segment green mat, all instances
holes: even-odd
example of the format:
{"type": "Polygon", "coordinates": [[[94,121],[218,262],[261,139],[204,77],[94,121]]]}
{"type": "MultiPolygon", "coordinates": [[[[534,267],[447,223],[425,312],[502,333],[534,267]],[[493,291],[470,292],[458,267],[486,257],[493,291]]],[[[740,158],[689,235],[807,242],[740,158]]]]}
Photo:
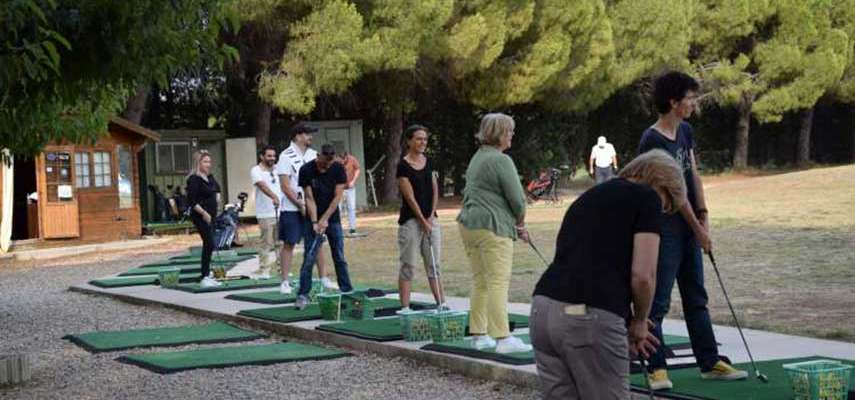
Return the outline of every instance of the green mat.
{"type": "Polygon", "coordinates": [[[238,315],[273,321],[286,323],[318,319],[321,319],[321,312],[318,304],[310,304],[303,310],[299,310],[292,306],[287,306],[246,310],[242,310],[237,313],[238,315]]]}
{"type": "MultiPolygon", "coordinates": [[[[201,266],[198,264],[191,264],[187,265],[166,266],[158,267],[135,268],[119,274],[119,276],[129,276],[152,275],[157,275],[160,271],[175,268],[179,268],[181,274],[201,274],[201,266]]],[[[223,267],[227,271],[234,267],[235,264],[224,264],[223,267]]]]}
{"type": "MultiPolygon", "coordinates": [[[[316,329],[364,339],[382,342],[388,341],[403,340],[402,330],[398,316],[391,318],[382,318],[371,320],[338,322],[320,325],[316,329]]],[[[512,329],[527,327],[528,318],[522,315],[516,314],[509,314],[512,329]],[[523,325],[516,325],[517,321],[523,325]]],[[[414,307],[422,304],[412,303],[414,307]]]]}
{"type": "MultiPolygon", "coordinates": [[[[157,268],[178,266],[187,265],[197,265],[201,263],[201,257],[194,257],[192,258],[174,260],[169,260],[141,265],[136,268],[157,268]]],[[[255,256],[244,255],[246,256],[236,256],[212,257],[211,262],[213,264],[233,264],[253,258],[255,256]]]]}
{"type": "Polygon", "coordinates": [[[263,335],[241,329],[221,321],[205,325],[130,330],[120,331],[94,332],[72,335],[62,337],[92,352],[103,352],[143,347],[175,346],[179,345],[205,343],[220,343],[252,340],[267,337],[263,335]]]}
{"type": "MultiPolygon", "coordinates": [[[[750,363],[736,364],[735,367],[748,371],[751,376],[745,380],[729,382],[702,380],[697,368],[692,368],[669,370],[669,377],[674,384],[674,389],[667,391],[656,391],[656,397],[680,399],[733,400],[770,400],[791,399],[793,396],[789,378],[782,366],[783,364],[813,360],[828,357],[811,357],[757,362],[758,369],[769,377],[769,383],[763,383],[754,378],[750,363]]],[[[640,393],[647,393],[646,385],[642,374],[632,374],[630,380],[633,390],[640,393]]],[[[855,361],[841,360],[849,364],[855,365],[855,361]]],[[[854,373],[850,379],[855,379],[854,373]]]]}
{"type": "Polygon", "coordinates": [[[288,362],[331,359],[350,355],[343,351],[310,345],[294,343],[276,343],[272,344],[236,346],[185,351],[130,355],[118,358],[119,361],[144,368],[154,372],[163,374],[202,368],[222,368],[251,365],[267,365],[288,362]]]}
{"type": "Polygon", "coordinates": [[[169,288],[172,289],[193,293],[204,293],[237,290],[258,288],[275,287],[280,285],[281,281],[278,277],[264,280],[250,279],[241,279],[225,281],[218,287],[203,287],[198,283],[190,283],[182,284],[169,288]]]}
{"type": "MultiPolygon", "coordinates": [[[[471,347],[471,337],[457,341],[436,343],[431,343],[421,347],[424,350],[461,355],[473,358],[492,360],[497,362],[514,365],[525,365],[534,363],[534,351],[501,354],[496,353],[494,349],[489,349],[477,350],[471,347]]],[[[520,334],[515,336],[521,339],[526,343],[530,343],[530,339],[528,334],[520,334]]]]}
{"type": "Polygon", "coordinates": [[[691,348],[690,338],[687,336],[671,335],[665,334],[663,338],[667,346],[673,350],[676,349],[684,349],[691,348]]]}
{"type": "MultiPolygon", "coordinates": [[[[92,280],[88,282],[91,285],[103,288],[113,288],[133,286],[151,285],[155,285],[159,284],[159,279],[158,275],[146,275],[144,276],[121,277],[92,280]]],[[[184,274],[180,275],[180,282],[184,283],[195,282],[200,279],[200,275],[198,273],[194,274],[184,274]]]]}
{"type": "MultiPolygon", "coordinates": [[[[238,315],[273,321],[286,323],[318,319],[322,319],[319,304],[313,303],[307,306],[304,310],[299,310],[292,306],[287,306],[264,308],[258,309],[242,310],[237,313],[238,315]]],[[[377,298],[373,299],[375,310],[379,310],[400,307],[400,302],[396,299],[377,298]]],[[[347,303],[342,303],[342,310],[347,309],[347,303]]]]}
{"type": "MultiPolygon", "coordinates": [[[[296,291],[289,295],[283,295],[277,290],[269,291],[250,293],[231,294],[225,297],[226,299],[263,304],[286,304],[296,302],[296,291]]],[[[397,289],[371,287],[356,285],[354,288],[355,291],[366,291],[372,289],[380,290],[385,294],[397,293],[397,289]]]]}
{"type": "MultiPolygon", "coordinates": [[[[220,253],[225,254],[234,254],[239,256],[244,255],[257,255],[258,251],[253,248],[245,248],[241,247],[227,250],[221,250],[220,253]]],[[[172,257],[173,259],[177,258],[200,257],[202,250],[202,246],[192,246],[188,248],[188,253],[183,255],[172,257]]],[[[213,253],[216,254],[217,252],[213,253]]]]}
{"type": "Polygon", "coordinates": [[[382,342],[399,340],[403,340],[400,321],[399,317],[386,317],[381,319],[346,321],[320,325],[315,329],[319,330],[329,332],[370,340],[382,342]]]}

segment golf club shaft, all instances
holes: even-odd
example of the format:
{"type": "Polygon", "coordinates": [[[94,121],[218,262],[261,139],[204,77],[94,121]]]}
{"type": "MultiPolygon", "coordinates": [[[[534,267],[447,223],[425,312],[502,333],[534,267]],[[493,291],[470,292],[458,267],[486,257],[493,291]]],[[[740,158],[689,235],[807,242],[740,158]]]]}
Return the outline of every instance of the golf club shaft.
{"type": "Polygon", "coordinates": [[[713,266],[714,271],[716,275],[725,298],[739,333],[744,345],[753,369],[754,369],[755,375],[760,376],[760,373],[757,367],[750,349],[739,322],[733,306],[730,300],[714,257],[711,251],[707,253],[713,266]]]}
{"type": "Polygon", "coordinates": [[[533,242],[529,236],[529,240],[528,242],[531,247],[537,255],[541,260],[546,268],[548,268],[549,264],[545,258],[533,242]]]}
{"type": "Polygon", "coordinates": [[[639,354],[638,360],[641,366],[643,377],[644,375],[646,386],[647,384],[649,400],[655,400],[654,392],[650,383],[650,378],[648,374],[646,362],[643,357],[639,354]]]}
{"type": "Polygon", "coordinates": [[[433,243],[430,236],[427,238],[431,254],[431,264],[435,278],[437,282],[437,289],[439,293],[439,297],[437,300],[437,304],[438,310],[445,301],[444,289],[443,289],[441,277],[436,266],[436,254],[433,243]]]}

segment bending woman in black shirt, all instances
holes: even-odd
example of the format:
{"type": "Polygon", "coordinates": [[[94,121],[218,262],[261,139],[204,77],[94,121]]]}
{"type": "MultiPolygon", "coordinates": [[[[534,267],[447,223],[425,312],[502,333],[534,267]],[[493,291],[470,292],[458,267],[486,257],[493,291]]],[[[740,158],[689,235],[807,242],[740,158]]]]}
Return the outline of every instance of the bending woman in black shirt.
{"type": "Polygon", "coordinates": [[[214,242],[212,221],[216,215],[218,203],[217,196],[221,190],[219,185],[211,174],[212,161],[209,153],[205,150],[201,150],[194,153],[194,169],[188,177],[186,186],[189,205],[191,207],[190,216],[193,223],[201,237],[203,245],[201,260],[201,278],[200,283],[202,287],[215,287],[221,284],[210,276],[210,269],[211,257],[215,246],[214,242]]]}
{"type": "Polygon", "coordinates": [[[670,155],[658,149],[641,155],[625,166],[617,178],[595,186],[580,196],[568,209],[558,234],[555,259],[540,279],[534,292],[531,316],[531,337],[544,399],[630,399],[628,381],[630,353],[646,357],[655,350],[658,341],[651,332],[652,324],[648,319],[654,293],[659,241],[663,210],[671,214],[680,207],[685,198],[686,188],[681,169],[670,155]]]}

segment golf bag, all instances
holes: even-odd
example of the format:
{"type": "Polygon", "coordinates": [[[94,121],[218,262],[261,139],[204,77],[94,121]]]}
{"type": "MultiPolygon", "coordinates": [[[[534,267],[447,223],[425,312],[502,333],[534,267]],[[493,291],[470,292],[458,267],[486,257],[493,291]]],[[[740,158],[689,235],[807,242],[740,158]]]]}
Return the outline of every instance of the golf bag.
{"type": "Polygon", "coordinates": [[[215,250],[226,250],[230,249],[237,233],[239,221],[239,213],[244,210],[245,203],[248,197],[247,193],[241,192],[238,196],[238,204],[227,204],[221,214],[217,216],[213,223],[213,230],[215,250]]]}
{"type": "Polygon", "coordinates": [[[559,169],[550,167],[550,168],[541,172],[537,179],[530,181],[526,187],[526,192],[529,202],[533,202],[545,198],[551,201],[557,201],[556,186],[561,173],[559,169]]]}
{"type": "Polygon", "coordinates": [[[155,212],[154,217],[154,221],[159,222],[165,222],[173,220],[170,210],[169,200],[160,192],[159,188],[155,185],[148,185],[148,190],[153,193],[154,198],[155,212]]]}

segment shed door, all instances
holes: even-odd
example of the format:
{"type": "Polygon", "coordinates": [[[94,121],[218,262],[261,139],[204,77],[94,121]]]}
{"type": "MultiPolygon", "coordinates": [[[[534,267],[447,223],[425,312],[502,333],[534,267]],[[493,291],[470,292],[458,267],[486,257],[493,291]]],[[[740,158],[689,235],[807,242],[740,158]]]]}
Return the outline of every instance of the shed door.
{"type": "Polygon", "coordinates": [[[73,152],[58,150],[44,152],[38,157],[36,166],[38,181],[41,235],[42,239],[67,238],[75,238],[80,236],[78,203],[74,184],[73,152]]]}

